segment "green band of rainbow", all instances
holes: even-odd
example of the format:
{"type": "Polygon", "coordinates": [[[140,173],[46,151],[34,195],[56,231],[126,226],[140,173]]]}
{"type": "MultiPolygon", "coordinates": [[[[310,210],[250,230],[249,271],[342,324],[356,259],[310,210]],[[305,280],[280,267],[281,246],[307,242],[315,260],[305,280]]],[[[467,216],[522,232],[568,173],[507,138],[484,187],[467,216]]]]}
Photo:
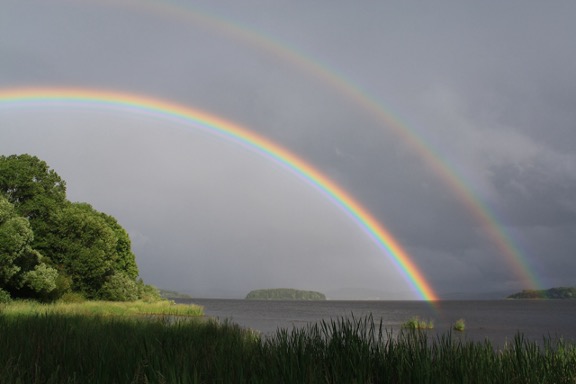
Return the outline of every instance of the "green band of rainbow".
{"type": "Polygon", "coordinates": [[[308,182],[321,192],[355,221],[361,228],[392,261],[408,283],[421,299],[431,301],[439,298],[407,253],[384,226],[380,223],[358,202],[348,193],[311,165],[277,144],[247,129],[207,113],[174,103],[126,93],[88,89],[48,88],[17,88],[0,90],[0,108],[9,108],[43,106],[79,107],[119,110],[147,115],[166,120],[174,121],[207,131],[238,143],[280,164],[308,182]]]}

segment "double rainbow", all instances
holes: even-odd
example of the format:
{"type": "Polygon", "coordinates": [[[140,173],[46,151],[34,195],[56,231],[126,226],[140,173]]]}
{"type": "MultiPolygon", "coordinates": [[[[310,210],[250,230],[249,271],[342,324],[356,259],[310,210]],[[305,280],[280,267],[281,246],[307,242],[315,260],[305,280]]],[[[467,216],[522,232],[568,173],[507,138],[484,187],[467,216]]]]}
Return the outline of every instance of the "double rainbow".
{"type": "Polygon", "coordinates": [[[0,90],[0,110],[5,109],[43,107],[64,107],[69,108],[78,107],[90,109],[116,110],[144,115],[163,120],[167,120],[206,131],[246,147],[281,165],[313,186],[354,220],[360,227],[392,261],[404,278],[421,299],[432,301],[439,298],[407,253],[389,231],[380,223],[358,202],[348,193],[311,165],[279,145],[243,127],[207,113],[174,103],[127,93],[89,89],[49,88],[17,88],[0,90]]]}
{"type": "MultiPolygon", "coordinates": [[[[142,0],[122,3],[127,7],[136,12],[142,11],[174,20],[178,20],[206,28],[231,40],[256,49],[291,65],[325,84],[351,102],[360,107],[383,124],[386,128],[392,132],[409,148],[420,157],[443,183],[448,186],[454,195],[475,219],[480,229],[495,247],[498,253],[509,266],[524,287],[532,289],[542,289],[542,284],[531,267],[529,260],[499,219],[497,213],[482,201],[470,187],[466,180],[426,141],[406,124],[388,110],[376,99],[350,79],[324,63],[319,62],[309,55],[246,25],[218,16],[206,13],[189,4],[170,0],[142,0]]],[[[118,6],[117,2],[108,2],[106,6],[118,6]]]]}

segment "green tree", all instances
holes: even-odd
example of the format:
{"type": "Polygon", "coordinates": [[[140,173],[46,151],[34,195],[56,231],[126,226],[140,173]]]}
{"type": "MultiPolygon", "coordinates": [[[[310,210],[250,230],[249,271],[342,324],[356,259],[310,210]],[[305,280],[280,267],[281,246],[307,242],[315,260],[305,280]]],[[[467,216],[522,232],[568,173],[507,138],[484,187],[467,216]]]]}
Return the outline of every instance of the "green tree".
{"type": "Polygon", "coordinates": [[[115,250],[117,255],[114,267],[115,271],[120,271],[129,277],[134,280],[138,277],[139,273],[134,254],[131,249],[131,241],[129,236],[125,229],[119,224],[115,218],[104,213],[100,213],[100,215],[114,232],[116,239],[116,245],[115,250]]]}
{"type": "Polygon", "coordinates": [[[106,282],[103,285],[99,292],[99,298],[112,301],[133,301],[139,299],[139,290],[136,281],[132,278],[123,273],[116,273],[108,278],[106,282]]]}
{"type": "Polygon", "coordinates": [[[136,282],[138,290],[138,299],[148,302],[154,302],[162,299],[160,292],[155,286],[145,284],[142,279],[138,279],[136,282]]]}
{"type": "Polygon", "coordinates": [[[72,289],[83,293],[89,298],[94,298],[108,276],[114,274],[114,266],[117,260],[116,245],[116,235],[101,215],[88,204],[84,203],[69,203],[59,214],[54,229],[48,256],[58,268],[65,271],[72,281],[72,289]]]}
{"type": "Polygon", "coordinates": [[[21,155],[0,156],[0,189],[8,200],[13,204],[21,215],[29,219],[33,219],[41,215],[52,203],[61,204],[66,200],[66,187],[65,183],[55,171],[50,169],[47,163],[34,156],[25,154],[21,155]]]}
{"type": "Polygon", "coordinates": [[[138,296],[153,296],[152,290],[143,288],[136,280],[139,273],[128,234],[114,217],[97,211],[85,203],[71,203],[66,198],[66,183],[43,161],[34,156],[25,155],[0,156],[0,197],[4,196],[0,202],[0,285],[12,294],[29,297],[36,296],[53,299],[71,291],[78,292],[89,298],[96,298],[106,283],[119,285],[117,275],[128,285],[134,285],[138,296]]]}
{"type": "Polygon", "coordinates": [[[33,269],[22,274],[21,286],[24,286],[39,294],[40,298],[46,296],[51,292],[57,288],[56,279],[58,275],[57,270],[46,265],[46,264],[41,263],[36,265],[33,269]]]}
{"type": "Polygon", "coordinates": [[[0,196],[0,288],[16,296],[24,297],[45,298],[56,288],[57,271],[44,263],[42,255],[31,247],[34,236],[28,220],[17,215],[15,208],[4,197],[0,196]]]}
{"type": "Polygon", "coordinates": [[[8,303],[12,301],[12,299],[9,293],[3,289],[1,287],[0,290],[0,304],[4,303],[8,303]]]}
{"type": "Polygon", "coordinates": [[[29,220],[35,235],[34,248],[43,253],[47,246],[44,242],[54,222],[54,217],[66,202],[66,184],[54,170],[50,169],[47,163],[34,156],[23,154],[21,155],[0,156],[0,191],[14,206],[19,215],[29,220]]]}
{"type": "Polygon", "coordinates": [[[7,286],[14,276],[20,272],[21,268],[16,264],[16,260],[22,256],[29,250],[33,237],[33,233],[27,220],[21,217],[17,216],[13,205],[4,198],[0,196],[0,282],[1,286],[7,286]]]}
{"type": "Polygon", "coordinates": [[[89,298],[95,298],[99,296],[99,291],[112,275],[121,274],[132,280],[133,285],[139,273],[131,248],[131,242],[127,233],[112,216],[99,212],[87,203],[68,203],[59,213],[49,236],[47,251],[47,255],[55,265],[72,280],[72,291],[79,291],[89,298]]]}

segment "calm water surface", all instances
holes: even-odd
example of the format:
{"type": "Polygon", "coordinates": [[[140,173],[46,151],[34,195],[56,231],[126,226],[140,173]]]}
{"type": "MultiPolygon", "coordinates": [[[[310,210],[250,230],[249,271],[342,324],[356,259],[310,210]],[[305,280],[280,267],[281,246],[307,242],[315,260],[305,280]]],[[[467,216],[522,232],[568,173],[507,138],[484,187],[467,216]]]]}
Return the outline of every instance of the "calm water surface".
{"type": "Polygon", "coordinates": [[[279,328],[303,327],[310,323],[343,317],[372,315],[377,320],[382,320],[386,328],[396,332],[404,322],[415,316],[428,320],[433,320],[435,326],[432,332],[443,333],[448,332],[455,321],[463,317],[467,327],[463,333],[455,332],[458,336],[468,340],[489,340],[496,345],[502,345],[513,338],[516,333],[520,332],[528,339],[541,342],[545,336],[560,337],[576,343],[576,300],[506,300],[484,301],[443,301],[432,304],[416,301],[323,301],[317,302],[295,301],[260,301],[209,299],[195,299],[191,300],[178,300],[178,302],[195,303],[203,306],[207,316],[231,320],[239,325],[260,331],[264,335],[272,334],[279,328]]]}

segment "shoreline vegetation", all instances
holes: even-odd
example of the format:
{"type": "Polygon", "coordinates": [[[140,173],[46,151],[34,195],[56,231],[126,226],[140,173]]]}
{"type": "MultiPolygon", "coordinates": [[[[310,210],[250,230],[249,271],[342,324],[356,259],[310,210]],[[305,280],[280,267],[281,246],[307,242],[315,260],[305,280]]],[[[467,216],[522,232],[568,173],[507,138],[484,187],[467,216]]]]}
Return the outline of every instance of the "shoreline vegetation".
{"type": "Polygon", "coordinates": [[[192,299],[194,298],[190,295],[186,294],[175,291],[167,290],[158,288],[158,290],[160,297],[167,300],[184,299],[192,299]]]}
{"type": "Polygon", "coordinates": [[[416,316],[417,317],[413,317],[401,325],[403,329],[418,330],[424,330],[428,329],[429,330],[434,329],[434,324],[433,320],[423,320],[416,316]]]}
{"type": "MultiPolygon", "coordinates": [[[[6,383],[376,383],[576,383],[576,346],[561,339],[545,339],[543,345],[528,341],[519,333],[510,344],[496,350],[489,342],[471,342],[451,334],[437,335],[425,331],[434,327],[433,323],[415,318],[396,334],[371,317],[334,319],[292,329],[278,329],[274,334],[265,336],[228,321],[221,322],[205,317],[203,307],[191,304],[176,304],[160,297],[189,298],[175,292],[158,290],[141,279],[127,231],[112,216],[96,210],[88,204],[72,202],[66,198],[66,182],[43,161],[32,155],[0,156],[0,322],[0,382],[6,383]]],[[[260,300],[327,300],[320,292],[287,289],[251,291],[246,298],[260,300]]]]}
{"type": "Polygon", "coordinates": [[[146,284],[139,276],[139,271],[128,233],[113,216],[97,210],[87,203],[69,201],[66,194],[66,182],[42,160],[29,154],[0,156],[0,303],[23,299],[50,302],[77,300],[130,301],[156,301],[161,298],[156,287],[146,284]]]}
{"type": "Polygon", "coordinates": [[[161,300],[153,302],[135,301],[128,302],[108,301],[89,301],[69,303],[63,302],[59,302],[47,304],[29,300],[15,300],[10,303],[4,304],[0,304],[0,316],[81,316],[92,317],[96,316],[105,317],[123,317],[154,316],[199,318],[204,316],[204,311],[202,306],[191,304],[177,304],[172,301],[166,300],[161,300]]]}
{"type": "Polygon", "coordinates": [[[504,347],[496,349],[488,342],[472,342],[448,333],[437,336],[418,329],[403,329],[396,333],[386,329],[382,322],[370,317],[333,319],[290,330],[280,328],[275,334],[265,337],[227,321],[221,322],[203,317],[202,307],[176,304],[168,301],[157,303],[92,302],[43,304],[14,301],[0,306],[0,376],[3,382],[56,383],[342,383],[574,383],[576,379],[576,345],[563,340],[545,339],[543,345],[527,340],[519,333],[504,347]],[[191,307],[195,310],[175,319],[175,308],[191,307]],[[140,316],[149,312],[167,316],[140,316]],[[120,307],[125,310],[110,310],[120,307]]]}
{"type": "Polygon", "coordinates": [[[326,300],[326,296],[319,292],[293,289],[289,288],[277,288],[273,289],[263,289],[250,291],[245,298],[247,300],[295,300],[318,301],[326,300]]]}

